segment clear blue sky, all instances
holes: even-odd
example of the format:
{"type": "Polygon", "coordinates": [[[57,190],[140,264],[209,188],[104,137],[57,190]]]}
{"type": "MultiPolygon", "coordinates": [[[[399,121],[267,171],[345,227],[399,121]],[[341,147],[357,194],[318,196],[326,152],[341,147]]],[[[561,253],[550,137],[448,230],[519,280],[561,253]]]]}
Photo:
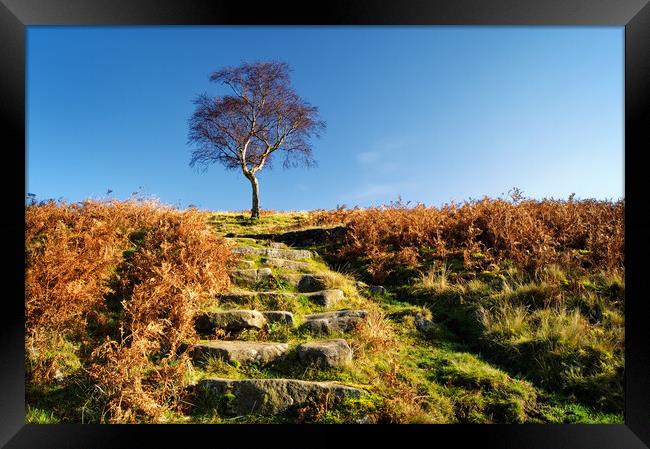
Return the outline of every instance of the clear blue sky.
{"type": "Polygon", "coordinates": [[[318,107],[329,128],[314,145],[317,168],[283,170],[280,165],[260,173],[262,209],[290,210],[378,205],[401,198],[430,205],[503,194],[516,185],[527,196],[565,198],[573,192],[580,198],[617,199],[624,196],[624,27],[29,27],[27,37],[27,191],[41,198],[61,198],[72,201],[104,196],[109,188],[112,197],[124,199],[137,189],[171,204],[217,210],[242,210],[250,207],[250,184],[239,174],[215,165],[203,174],[189,167],[190,148],[187,144],[187,122],[193,110],[192,99],[199,93],[223,94],[227,90],[207,81],[211,71],[246,60],[282,59],[291,65],[293,84],[301,96],[318,107]]]}

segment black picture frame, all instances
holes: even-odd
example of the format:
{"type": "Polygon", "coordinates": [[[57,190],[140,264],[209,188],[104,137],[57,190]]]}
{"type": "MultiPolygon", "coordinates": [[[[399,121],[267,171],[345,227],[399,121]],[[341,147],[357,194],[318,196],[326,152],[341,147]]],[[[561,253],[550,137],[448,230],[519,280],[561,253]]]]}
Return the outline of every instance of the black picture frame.
{"type": "Polygon", "coordinates": [[[204,438],[215,446],[229,439],[239,439],[257,444],[277,443],[291,446],[301,439],[308,445],[340,444],[343,438],[382,439],[387,431],[406,444],[439,444],[445,439],[460,447],[472,442],[481,447],[518,448],[642,448],[650,446],[650,351],[648,325],[650,316],[645,306],[643,265],[650,252],[650,239],[645,235],[650,229],[642,188],[647,183],[642,158],[650,127],[650,7],[647,0],[474,0],[438,1],[402,0],[389,4],[338,0],[313,4],[309,10],[306,2],[285,6],[269,2],[252,5],[248,2],[225,1],[121,0],[0,0],[0,60],[3,68],[0,77],[0,106],[3,136],[8,142],[3,155],[10,158],[0,182],[6,195],[0,221],[7,263],[3,271],[3,285],[12,287],[5,292],[2,310],[0,365],[0,444],[8,448],[45,447],[94,448],[148,445],[196,444],[196,438],[204,438]],[[26,27],[34,25],[198,25],[203,24],[254,24],[303,25],[332,24],[377,25],[537,25],[625,26],[625,240],[626,276],[625,425],[531,425],[332,426],[255,426],[254,433],[244,426],[217,426],[169,425],[163,426],[25,425],[24,346],[24,277],[23,262],[25,178],[25,61],[26,27]]]}

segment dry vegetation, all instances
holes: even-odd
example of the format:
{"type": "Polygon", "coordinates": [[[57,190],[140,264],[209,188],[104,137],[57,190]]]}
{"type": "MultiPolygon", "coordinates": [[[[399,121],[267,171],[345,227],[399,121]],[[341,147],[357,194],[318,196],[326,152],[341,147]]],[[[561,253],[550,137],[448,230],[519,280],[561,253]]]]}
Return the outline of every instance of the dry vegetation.
{"type": "MultiPolygon", "coordinates": [[[[440,208],[408,207],[399,201],[386,207],[289,213],[263,211],[259,220],[252,221],[240,213],[182,212],[153,202],[85,202],[80,204],[45,202],[26,207],[26,366],[29,422],[230,422],[188,407],[191,381],[214,373],[232,378],[291,376],[311,380],[333,380],[369,388],[372,394],[335,410],[318,403],[314,410],[306,410],[301,422],[486,423],[486,422],[622,422],[624,356],[624,202],[484,199],[440,208]],[[198,338],[191,323],[197,310],[215,305],[206,300],[229,289],[227,270],[231,254],[221,236],[278,235],[292,229],[292,239],[304,229],[342,225],[341,232],[323,243],[307,229],[308,239],[297,245],[316,250],[339,272],[330,271],[323,261],[311,262],[315,269],[326,273],[327,285],[346,291],[345,307],[369,309],[369,318],[354,334],[340,336],[349,340],[355,354],[354,364],[344,370],[310,371],[293,365],[259,370],[257,367],[234,367],[218,360],[203,367],[190,364],[184,349],[198,338]],[[387,291],[376,294],[354,281],[361,280],[383,285],[387,291]]],[[[295,346],[307,337],[295,329],[273,327],[241,338],[288,342],[295,346]]],[[[277,304],[247,304],[302,314],[314,312],[307,301],[277,304]]],[[[279,417],[237,417],[233,422],[283,422],[279,417]]]]}
{"type": "Polygon", "coordinates": [[[311,216],[311,225],[343,224],[345,232],[338,246],[330,249],[329,260],[350,267],[367,280],[385,284],[399,300],[424,306],[433,313],[433,320],[454,334],[454,339],[512,374],[520,374],[547,392],[562,393],[571,401],[577,401],[603,411],[621,413],[623,408],[624,332],[624,202],[585,200],[530,200],[522,198],[516,189],[511,200],[486,199],[434,208],[420,206],[408,207],[400,202],[381,208],[316,211],[311,216]]]}
{"type": "Polygon", "coordinates": [[[347,229],[345,240],[337,255],[343,260],[359,260],[365,263],[367,271],[375,282],[383,282],[393,274],[402,271],[406,267],[421,266],[432,260],[462,255],[465,268],[475,270],[508,260],[525,271],[532,272],[555,263],[566,269],[597,270],[622,270],[624,251],[624,203],[589,200],[579,201],[541,200],[525,200],[516,196],[514,201],[487,198],[458,205],[452,203],[439,208],[420,206],[410,208],[400,203],[385,207],[362,209],[339,209],[331,211],[314,211],[310,224],[317,225],[340,223],[345,224],[347,229]]]}
{"type": "Polygon", "coordinates": [[[192,323],[193,314],[207,296],[225,290],[230,286],[225,266],[230,256],[227,245],[206,226],[204,215],[194,210],[180,212],[153,202],[85,202],[78,205],[50,201],[26,207],[26,352],[28,395],[51,389],[53,384],[75,381],[87,386],[86,394],[94,400],[90,413],[96,421],[125,422],[162,420],[166,411],[182,404],[181,389],[188,365],[180,344],[195,338],[192,323]]]}

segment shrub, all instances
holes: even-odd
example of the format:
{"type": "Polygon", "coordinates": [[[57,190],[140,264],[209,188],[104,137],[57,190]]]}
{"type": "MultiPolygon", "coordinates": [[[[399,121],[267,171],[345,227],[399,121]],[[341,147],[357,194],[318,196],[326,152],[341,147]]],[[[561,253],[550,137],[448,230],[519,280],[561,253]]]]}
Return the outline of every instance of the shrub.
{"type": "Polygon", "coordinates": [[[132,422],[142,419],[162,419],[166,411],[180,403],[180,388],[188,369],[187,356],[181,349],[181,343],[197,338],[192,325],[194,315],[207,298],[230,287],[226,268],[230,255],[227,243],[209,230],[203,214],[195,210],[178,211],[151,201],[134,200],[125,202],[111,201],[107,202],[87,201],[77,204],[50,201],[26,207],[26,342],[29,384],[46,384],[75,366],[70,358],[77,358],[77,365],[103,394],[104,411],[111,422],[132,422]]]}
{"type": "Polygon", "coordinates": [[[590,270],[623,270],[624,244],[624,201],[613,202],[592,200],[507,200],[486,198],[466,202],[461,205],[446,204],[438,208],[419,205],[410,208],[400,202],[386,206],[364,209],[344,209],[312,212],[310,220],[313,225],[344,223],[346,228],[344,239],[336,255],[341,263],[363,262],[367,272],[374,282],[383,282],[406,268],[425,264],[433,259],[442,259],[460,256],[466,269],[486,268],[492,264],[510,261],[517,267],[531,274],[553,264],[565,269],[590,270]]]}

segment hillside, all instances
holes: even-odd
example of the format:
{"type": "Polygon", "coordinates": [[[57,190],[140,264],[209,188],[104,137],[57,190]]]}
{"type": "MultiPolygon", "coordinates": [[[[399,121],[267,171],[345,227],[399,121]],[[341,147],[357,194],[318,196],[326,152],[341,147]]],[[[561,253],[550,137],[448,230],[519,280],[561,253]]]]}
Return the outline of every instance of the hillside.
{"type": "Polygon", "coordinates": [[[366,423],[623,423],[624,280],[622,203],[486,200],[440,209],[395,205],[385,208],[284,213],[264,212],[256,222],[239,213],[180,212],[157,205],[91,202],[82,207],[51,203],[27,207],[27,422],[177,422],[204,423],[291,422],[366,423]]]}

